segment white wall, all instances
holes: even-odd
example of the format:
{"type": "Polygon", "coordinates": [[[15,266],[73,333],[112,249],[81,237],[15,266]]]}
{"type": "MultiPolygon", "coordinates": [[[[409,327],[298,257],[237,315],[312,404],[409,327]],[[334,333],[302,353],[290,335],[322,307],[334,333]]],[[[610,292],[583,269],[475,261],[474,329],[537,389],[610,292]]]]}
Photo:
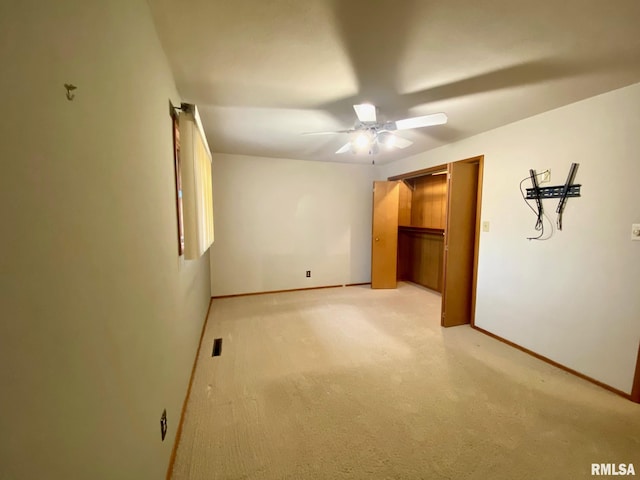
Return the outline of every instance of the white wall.
{"type": "MultiPolygon", "coordinates": [[[[631,242],[631,224],[640,222],[640,202],[638,196],[640,137],[640,83],[546,113],[428,152],[379,168],[379,178],[485,154],[482,220],[490,222],[490,232],[481,233],[477,297],[476,325],[627,393],[631,390],[640,334],[640,286],[638,272],[640,265],[640,242],[631,242]],[[551,167],[551,185],[564,184],[571,162],[580,163],[576,179],[582,185],[582,198],[568,199],[562,229],[546,242],[528,241],[526,237],[534,235],[535,218],[522,199],[518,187],[530,168],[540,171],[551,167]]],[[[544,200],[544,207],[555,223],[557,200],[544,200]]]]}
{"type": "Polygon", "coordinates": [[[213,154],[213,177],[215,241],[211,249],[211,287],[213,296],[366,282],[370,281],[370,250],[373,167],[369,165],[340,164],[222,154],[213,154]],[[305,270],[312,270],[311,278],[305,278],[305,270]]]}
{"type": "Polygon", "coordinates": [[[60,0],[53,2],[25,0],[0,3],[2,114],[0,118],[0,217],[2,221],[0,244],[0,479],[164,479],[209,297],[208,256],[188,263],[177,256],[175,193],[169,101],[180,102],[145,0],[60,0]],[[163,408],[168,409],[169,432],[164,444],[160,439],[159,419],[163,408]],[[77,84],[75,101],[65,99],[64,83],[77,84]]]}

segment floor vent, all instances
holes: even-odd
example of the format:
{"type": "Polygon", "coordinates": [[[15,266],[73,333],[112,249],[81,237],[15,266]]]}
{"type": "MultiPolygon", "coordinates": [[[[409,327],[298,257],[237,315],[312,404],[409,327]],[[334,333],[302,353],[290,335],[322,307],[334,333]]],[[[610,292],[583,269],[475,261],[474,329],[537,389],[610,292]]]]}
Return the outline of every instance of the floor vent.
{"type": "Polygon", "coordinates": [[[215,340],[214,338],[213,351],[212,356],[219,356],[221,355],[222,343],[222,338],[216,338],[215,340]]]}

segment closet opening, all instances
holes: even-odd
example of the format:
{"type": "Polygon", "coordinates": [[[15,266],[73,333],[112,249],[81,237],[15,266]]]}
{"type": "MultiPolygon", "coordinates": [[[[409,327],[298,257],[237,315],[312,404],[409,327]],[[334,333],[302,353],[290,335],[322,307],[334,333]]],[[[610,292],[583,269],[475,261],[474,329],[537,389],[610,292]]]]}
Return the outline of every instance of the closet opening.
{"type": "Polygon", "coordinates": [[[442,327],[473,323],[477,272],[483,163],[483,155],[393,177],[384,182],[374,182],[372,249],[372,288],[396,288],[398,280],[413,282],[442,294],[442,327]]]}

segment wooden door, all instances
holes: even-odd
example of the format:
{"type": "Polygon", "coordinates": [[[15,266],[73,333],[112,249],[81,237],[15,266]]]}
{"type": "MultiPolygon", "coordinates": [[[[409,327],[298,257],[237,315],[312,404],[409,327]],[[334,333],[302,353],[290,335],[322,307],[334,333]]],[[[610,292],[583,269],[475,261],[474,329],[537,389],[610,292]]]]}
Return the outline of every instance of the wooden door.
{"type": "Polygon", "coordinates": [[[398,181],[375,181],[373,191],[373,210],[372,243],[371,284],[372,288],[397,288],[397,251],[398,229],[399,189],[398,181]]]}
{"type": "Polygon", "coordinates": [[[470,323],[472,313],[473,295],[476,224],[479,166],[478,162],[466,162],[462,161],[449,164],[448,169],[447,219],[445,233],[444,261],[442,307],[442,316],[441,325],[446,327],[470,323]]]}

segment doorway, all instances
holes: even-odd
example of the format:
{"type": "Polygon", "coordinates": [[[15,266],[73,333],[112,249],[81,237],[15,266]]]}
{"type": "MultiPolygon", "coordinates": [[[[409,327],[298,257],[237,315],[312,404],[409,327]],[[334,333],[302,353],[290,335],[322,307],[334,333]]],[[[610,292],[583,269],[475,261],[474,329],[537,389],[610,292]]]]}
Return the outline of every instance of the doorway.
{"type": "Polygon", "coordinates": [[[442,293],[441,325],[446,327],[474,323],[475,299],[479,243],[483,165],[484,157],[480,156],[391,177],[386,181],[374,182],[372,245],[372,288],[396,288],[398,279],[411,281],[442,293]]]}

